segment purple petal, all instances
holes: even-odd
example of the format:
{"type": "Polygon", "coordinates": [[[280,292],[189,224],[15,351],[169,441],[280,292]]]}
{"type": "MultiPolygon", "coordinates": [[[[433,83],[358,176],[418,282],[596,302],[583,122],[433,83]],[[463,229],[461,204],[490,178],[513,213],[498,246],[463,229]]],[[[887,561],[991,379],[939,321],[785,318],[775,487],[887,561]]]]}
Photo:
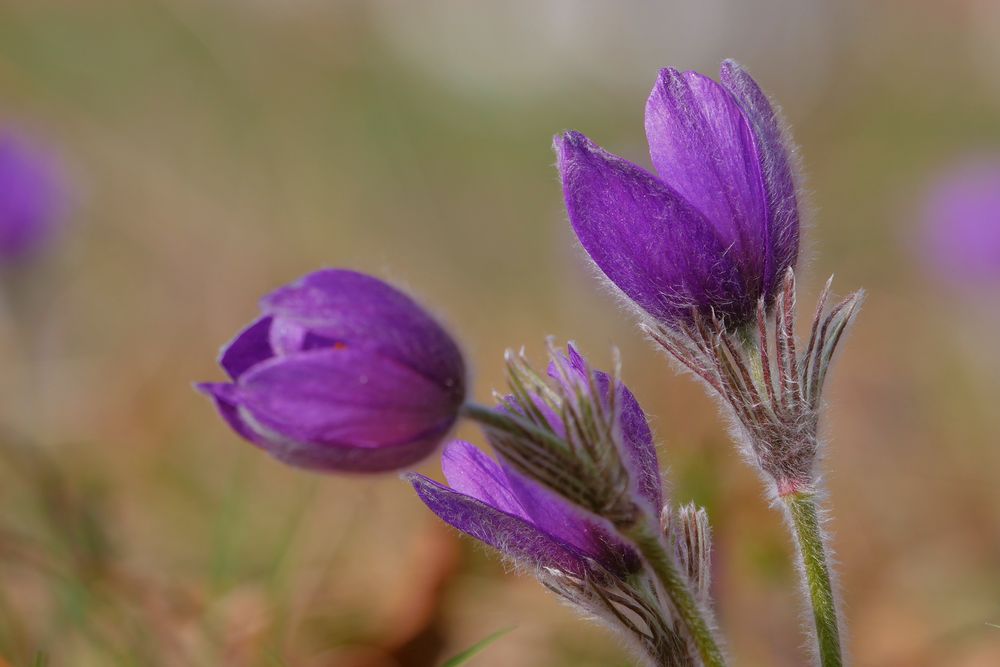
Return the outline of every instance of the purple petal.
{"type": "Polygon", "coordinates": [[[401,443],[374,448],[332,443],[301,443],[280,439],[271,440],[266,447],[271,455],[288,464],[303,468],[329,472],[377,473],[405,469],[427,458],[437,447],[447,433],[446,429],[425,437],[401,443]]]}
{"type": "Polygon", "coordinates": [[[236,400],[237,389],[235,385],[224,383],[200,383],[195,386],[199,391],[212,398],[219,413],[230,427],[239,435],[253,444],[266,448],[267,444],[243,418],[240,414],[236,400]]]}
{"type": "Polygon", "coordinates": [[[663,69],[660,74],[647,103],[645,125],[652,161],[662,180],[690,202],[715,226],[724,245],[734,253],[752,293],[758,292],[770,258],[769,225],[768,212],[760,161],[751,127],[734,97],[718,83],[696,72],[679,72],[673,69],[663,69]]]}
{"type": "Polygon", "coordinates": [[[447,446],[442,457],[442,467],[448,482],[454,490],[484,503],[495,509],[533,524],[542,532],[603,564],[609,571],[623,573],[631,571],[637,564],[637,557],[632,549],[613,536],[611,528],[602,524],[600,519],[585,512],[545,488],[498,463],[467,442],[455,441],[447,446]]]}
{"type": "Polygon", "coordinates": [[[202,383],[195,386],[213,399],[220,414],[236,433],[251,443],[260,447],[276,458],[289,464],[304,468],[340,472],[380,472],[402,469],[427,457],[444,436],[444,432],[436,433],[399,444],[384,446],[376,448],[355,446],[349,444],[296,442],[275,431],[264,427],[244,408],[240,408],[240,390],[236,385],[220,383],[202,383]]]}
{"type": "Polygon", "coordinates": [[[778,113],[753,78],[736,61],[726,60],[721,67],[720,80],[739,103],[752,127],[761,161],[761,171],[767,196],[770,224],[770,242],[773,247],[774,261],[766,278],[769,282],[764,288],[769,298],[777,288],[787,268],[795,266],[799,248],[800,223],[794,171],[791,155],[791,145],[783,129],[783,123],[778,113]]]}
{"type": "Polygon", "coordinates": [[[449,484],[454,490],[479,500],[499,510],[526,520],[528,517],[511,488],[506,474],[499,464],[469,442],[457,440],[448,444],[442,455],[442,470],[449,484]]]}
{"type": "Polygon", "coordinates": [[[658,513],[663,507],[662,481],[658,461],[656,448],[646,415],[630,390],[623,383],[620,387],[622,404],[621,421],[622,436],[626,451],[626,460],[630,465],[639,493],[652,504],[652,508],[658,513]]]}
{"type": "Polygon", "coordinates": [[[348,346],[346,342],[317,334],[295,321],[284,318],[275,318],[269,333],[269,341],[276,355],[286,355],[298,352],[328,348],[342,349],[348,346]]]}
{"type": "Polygon", "coordinates": [[[361,348],[379,351],[382,356],[391,357],[426,376],[460,400],[465,396],[465,368],[461,354],[452,337],[417,304],[409,297],[393,287],[373,277],[349,270],[330,269],[315,272],[288,286],[280,288],[263,299],[261,306],[264,312],[303,328],[318,336],[345,344],[348,348],[361,348]]]}
{"type": "Polygon", "coordinates": [[[747,318],[755,306],[756,295],[748,295],[729,243],[724,243],[703,215],[676,193],[643,169],[598,147],[580,133],[570,131],[554,140],[569,218],[581,243],[595,263],[613,283],[653,317],[666,323],[688,317],[690,307],[715,308],[719,314],[747,318]]]}
{"type": "Polygon", "coordinates": [[[395,360],[370,351],[346,348],[305,352],[277,358],[256,366],[239,379],[238,401],[264,427],[294,441],[304,443],[324,443],[374,448],[403,443],[437,434],[442,434],[455,422],[458,406],[453,397],[422,375],[395,360]]]}
{"type": "Polygon", "coordinates": [[[553,568],[582,577],[587,571],[586,560],[570,547],[542,531],[522,518],[493,507],[471,496],[452,490],[422,475],[411,474],[406,477],[424,503],[442,520],[459,530],[493,547],[520,564],[538,568],[553,568]]]}
{"type": "Polygon", "coordinates": [[[548,489],[510,469],[506,469],[508,482],[529,520],[542,531],[597,561],[610,571],[622,575],[635,571],[639,566],[639,559],[634,549],[615,537],[613,528],[602,519],[579,508],[548,489]]]}
{"type": "Polygon", "coordinates": [[[273,357],[274,353],[269,341],[269,333],[272,323],[272,317],[264,317],[255,321],[241,332],[232,340],[223,347],[218,361],[234,381],[245,372],[257,364],[265,361],[273,357]]]}

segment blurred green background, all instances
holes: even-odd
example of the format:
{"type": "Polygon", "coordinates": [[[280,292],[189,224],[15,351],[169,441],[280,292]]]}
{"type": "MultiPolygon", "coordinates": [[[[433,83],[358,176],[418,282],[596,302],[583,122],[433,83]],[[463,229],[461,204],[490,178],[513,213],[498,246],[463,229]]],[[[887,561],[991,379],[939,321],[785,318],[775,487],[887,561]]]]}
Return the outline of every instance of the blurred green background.
{"type": "Polygon", "coordinates": [[[808,311],[828,274],[841,295],[863,285],[870,296],[840,359],[828,396],[826,471],[852,652],[858,666],[1000,665],[1000,593],[1000,296],[995,289],[967,299],[935,283],[911,251],[921,192],[938,166],[968,151],[1000,150],[1000,8],[996,0],[788,0],[691,2],[311,0],[8,0],[0,4],[0,122],[28,130],[61,153],[74,186],[73,214],[59,248],[16,278],[25,309],[0,321],[0,423],[6,424],[0,471],[0,665],[108,665],[417,667],[435,665],[499,628],[517,626],[470,664],[561,666],[628,665],[629,658],[604,631],[579,620],[531,580],[506,573],[491,555],[442,526],[398,479],[321,477],[283,467],[237,439],[189,384],[222,376],[214,362],[216,348],[255,315],[258,296],[319,266],[348,266],[399,282],[432,306],[465,343],[481,400],[502,383],[503,348],[523,345],[539,360],[546,335],[575,340],[601,366],[619,346],[626,379],[653,418],[675,501],[706,504],[715,529],[716,595],[720,621],[738,665],[805,665],[796,577],[780,515],[768,508],[755,477],[736,457],[713,404],[690,379],[676,375],[594,277],[566,224],[550,144],[554,132],[578,128],[615,153],[647,165],[642,108],[659,66],[715,72],[723,57],[739,59],[783,106],[803,153],[813,207],[799,300],[808,311]]]}

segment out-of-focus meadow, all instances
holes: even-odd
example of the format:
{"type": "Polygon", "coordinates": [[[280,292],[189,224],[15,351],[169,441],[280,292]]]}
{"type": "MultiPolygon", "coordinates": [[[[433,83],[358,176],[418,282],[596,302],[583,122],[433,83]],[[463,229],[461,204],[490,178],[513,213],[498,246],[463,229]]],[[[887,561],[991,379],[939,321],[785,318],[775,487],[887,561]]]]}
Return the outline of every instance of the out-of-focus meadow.
{"type": "MultiPolygon", "coordinates": [[[[690,378],[678,377],[593,276],[566,223],[549,141],[560,129],[577,128],[616,153],[648,165],[641,111],[659,66],[715,72],[722,57],[736,57],[781,102],[803,152],[813,208],[799,298],[806,312],[829,273],[841,295],[863,285],[869,298],[840,358],[829,393],[827,475],[851,648],[857,664],[880,667],[1000,665],[1000,595],[1000,283],[970,286],[928,270],[918,234],[925,189],[938,171],[964,155],[1000,150],[1000,5],[992,1],[713,0],[707,3],[345,0],[32,0],[0,4],[0,123],[29,133],[59,155],[71,190],[64,227],[44,255],[8,273],[0,339],[0,665],[105,665],[421,667],[435,665],[497,629],[515,628],[469,664],[563,666],[628,665],[629,658],[604,631],[580,621],[530,579],[508,575],[489,553],[445,528],[399,479],[320,476],[284,467],[232,435],[190,383],[220,377],[215,350],[255,315],[258,296],[319,266],[349,266],[400,282],[435,309],[465,344],[480,400],[501,384],[503,348],[524,345],[540,361],[546,335],[575,340],[601,365],[620,347],[626,379],[653,418],[674,499],[707,505],[715,530],[715,593],[722,627],[741,666],[805,664],[796,574],[779,514],[769,509],[751,472],[736,457],[714,407],[690,378]]],[[[438,477],[434,460],[421,469],[438,477]]]]}

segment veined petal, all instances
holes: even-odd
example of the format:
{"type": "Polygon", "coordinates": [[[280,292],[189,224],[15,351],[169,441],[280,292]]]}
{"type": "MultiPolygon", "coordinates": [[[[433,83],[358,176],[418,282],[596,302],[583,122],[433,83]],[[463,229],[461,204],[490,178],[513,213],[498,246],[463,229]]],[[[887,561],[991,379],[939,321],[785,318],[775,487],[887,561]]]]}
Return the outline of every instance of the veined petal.
{"type": "Polygon", "coordinates": [[[602,149],[578,132],[568,132],[554,141],[569,218],[579,240],[594,262],[616,286],[649,314],[664,323],[687,318],[692,307],[714,307],[718,314],[746,318],[754,311],[756,296],[748,293],[738,265],[739,259],[731,242],[724,242],[702,213],[657,178],[635,165],[602,149]]]}
{"type": "Polygon", "coordinates": [[[311,273],[298,281],[275,291],[263,299],[261,305],[263,311],[318,336],[342,343],[348,347],[376,350],[422,373],[461,400],[465,389],[465,368],[461,353],[450,335],[407,295],[376,278],[349,270],[329,269],[311,273]]]}
{"type": "Polygon", "coordinates": [[[456,440],[446,446],[442,455],[442,470],[451,488],[485,503],[499,510],[526,520],[529,518],[512,490],[505,471],[499,464],[472,444],[465,441],[456,440]]]}
{"type": "Polygon", "coordinates": [[[770,254],[768,211],[760,160],[750,124],[733,95],[715,81],[696,72],[679,72],[669,67],[661,71],[647,103],[645,123],[651,158],[660,178],[702,212],[719,232],[725,246],[730,246],[752,292],[759,291],[770,254]]]}
{"type": "Polygon", "coordinates": [[[770,242],[773,248],[773,262],[766,275],[765,293],[770,298],[777,289],[787,268],[795,265],[799,249],[800,223],[794,168],[791,155],[791,141],[787,138],[780,116],[754,79],[735,61],[727,60],[721,65],[720,80],[740,105],[753,130],[760,159],[760,167],[767,196],[770,228],[770,242]]]}
{"type": "Polygon", "coordinates": [[[503,511],[469,495],[448,488],[422,475],[411,473],[405,477],[410,482],[421,499],[438,517],[453,527],[498,550],[521,565],[536,568],[552,568],[580,577],[585,576],[587,569],[586,559],[569,546],[520,517],[503,511]]]}
{"type": "Polygon", "coordinates": [[[638,569],[640,563],[638,555],[633,548],[616,537],[613,529],[603,520],[574,505],[548,489],[510,469],[506,470],[509,485],[531,523],[546,533],[571,546],[600,563],[610,572],[623,576],[638,569]]]}
{"type": "Polygon", "coordinates": [[[287,439],[303,443],[328,443],[370,448],[402,443],[448,429],[456,418],[458,403],[429,379],[393,359],[368,350],[346,348],[304,352],[277,358],[256,366],[240,378],[236,400],[263,427],[281,434],[287,439]]]}
{"type": "Polygon", "coordinates": [[[370,473],[398,470],[416,463],[425,458],[435,449],[447,432],[448,428],[437,428],[406,441],[377,447],[362,447],[347,443],[316,443],[296,441],[264,425],[246,408],[240,406],[240,388],[233,384],[219,383],[199,383],[196,388],[213,399],[221,416],[241,437],[263,449],[279,460],[298,467],[324,471],[370,473]]]}

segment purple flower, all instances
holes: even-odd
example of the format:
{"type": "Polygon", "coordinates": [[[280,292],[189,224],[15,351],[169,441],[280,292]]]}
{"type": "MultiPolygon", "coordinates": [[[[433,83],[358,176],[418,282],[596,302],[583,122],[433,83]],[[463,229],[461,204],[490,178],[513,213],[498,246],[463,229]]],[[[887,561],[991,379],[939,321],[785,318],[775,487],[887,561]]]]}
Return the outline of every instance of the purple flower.
{"type": "Polygon", "coordinates": [[[666,325],[690,317],[692,309],[722,318],[733,329],[752,322],[758,300],[771,304],[785,271],[796,263],[799,241],[799,214],[791,154],[778,115],[758,85],[738,64],[727,60],[721,67],[721,84],[693,71],[662,70],[646,105],[645,127],[655,174],[603,150],[579,132],[567,132],[554,140],[570,222],[586,252],[612,283],[653,318],[666,325]]]}
{"type": "Polygon", "coordinates": [[[55,162],[52,156],[23,136],[7,130],[0,133],[0,263],[22,259],[36,252],[49,240],[56,227],[65,204],[65,191],[55,162]]]}
{"type": "Polygon", "coordinates": [[[1000,283],[1000,156],[970,158],[951,166],[938,176],[927,192],[923,208],[922,253],[929,268],[938,276],[950,283],[960,286],[989,289],[1000,283]]]}
{"type": "Polygon", "coordinates": [[[603,571],[622,577],[640,568],[639,558],[633,549],[614,537],[611,529],[596,517],[587,514],[540,485],[524,477],[508,466],[498,463],[466,441],[454,441],[447,446],[442,456],[442,469],[450,487],[443,485],[419,474],[411,473],[408,479],[424,503],[446,523],[498,550],[517,565],[552,574],[564,574],[580,578],[603,571]]]}
{"type": "Polygon", "coordinates": [[[324,470],[374,472],[403,468],[428,456],[450,431],[466,396],[466,370],[460,350],[446,331],[408,296],[374,277],[347,270],[321,270],[268,295],[260,302],[263,315],[221,350],[220,363],[234,382],[200,384],[199,389],[213,397],[222,416],[239,435],[291,465],[324,470]]]}
{"type": "Polygon", "coordinates": [[[615,536],[613,521],[619,516],[610,497],[631,509],[624,513],[631,516],[638,504],[644,506],[643,516],[656,518],[663,504],[663,493],[655,446],[645,414],[628,388],[604,373],[593,370],[571,344],[565,354],[551,349],[550,384],[528,386],[534,376],[526,366],[512,366],[518,393],[504,398],[498,413],[516,415],[567,444],[564,450],[574,452],[567,458],[551,459],[556,453],[529,439],[520,446],[507,440],[504,433],[488,426],[485,432],[502,459],[498,463],[467,442],[457,441],[446,447],[441,464],[450,488],[417,474],[409,478],[424,502],[447,523],[496,548],[520,564],[581,576],[590,569],[588,558],[608,572],[621,576],[640,567],[635,551],[615,536]],[[533,464],[548,461],[547,470],[537,475],[533,464]],[[582,466],[597,473],[597,480],[578,468],[582,466]],[[612,386],[617,391],[612,409],[612,386]],[[586,501],[592,498],[597,501],[591,507],[586,501]],[[599,461],[615,461],[603,467],[599,461]]]}

